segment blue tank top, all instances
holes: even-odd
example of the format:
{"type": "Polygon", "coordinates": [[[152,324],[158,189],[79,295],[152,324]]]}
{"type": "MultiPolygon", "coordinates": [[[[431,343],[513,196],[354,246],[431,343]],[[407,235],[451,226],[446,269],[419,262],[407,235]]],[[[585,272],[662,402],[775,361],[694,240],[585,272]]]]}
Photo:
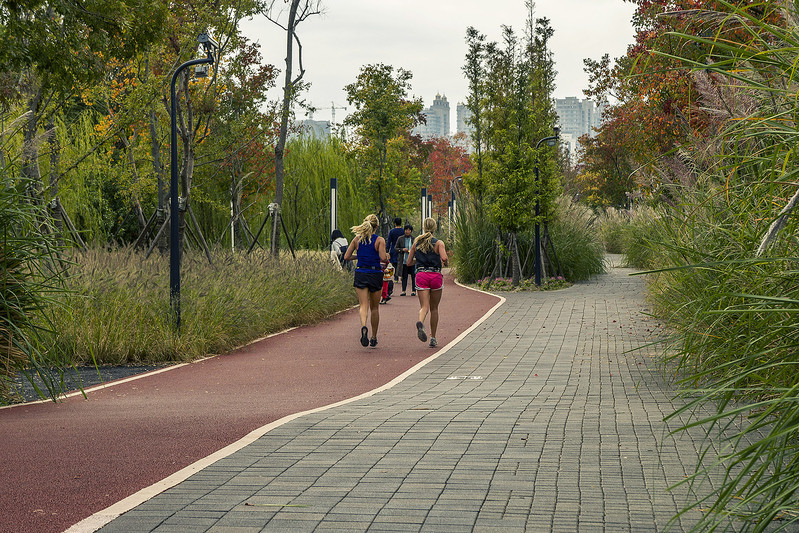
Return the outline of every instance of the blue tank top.
{"type": "Polygon", "coordinates": [[[357,253],[357,264],[356,271],[363,272],[380,272],[382,269],[379,254],[375,247],[375,243],[377,238],[377,234],[373,234],[368,244],[359,241],[357,253]]]}

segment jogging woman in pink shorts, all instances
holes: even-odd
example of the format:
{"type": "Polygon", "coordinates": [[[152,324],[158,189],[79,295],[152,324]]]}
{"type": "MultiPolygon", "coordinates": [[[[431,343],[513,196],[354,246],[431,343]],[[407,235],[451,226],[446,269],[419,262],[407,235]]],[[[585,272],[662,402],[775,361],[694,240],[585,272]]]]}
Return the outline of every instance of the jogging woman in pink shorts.
{"type": "Polygon", "coordinates": [[[448,258],[443,241],[434,238],[433,234],[437,226],[434,218],[426,218],[423,223],[421,235],[416,238],[409,252],[409,256],[406,265],[411,266],[415,265],[417,293],[421,308],[419,312],[419,319],[416,324],[418,338],[423,342],[427,341],[427,335],[424,329],[424,320],[430,313],[430,336],[429,347],[437,347],[436,333],[439,317],[438,309],[442,294],[443,283],[442,266],[448,265],[448,258]]]}

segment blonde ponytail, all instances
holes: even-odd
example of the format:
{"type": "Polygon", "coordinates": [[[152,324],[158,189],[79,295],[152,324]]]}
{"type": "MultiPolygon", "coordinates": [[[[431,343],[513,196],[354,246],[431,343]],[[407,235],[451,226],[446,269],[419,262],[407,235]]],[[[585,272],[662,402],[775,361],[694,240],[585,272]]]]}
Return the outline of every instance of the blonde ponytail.
{"type": "Polygon", "coordinates": [[[433,233],[437,227],[436,221],[432,217],[428,217],[423,222],[422,229],[423,233],[416,238],[414,242],[417,249],[425,253],[432,251],[433,247],[431,241],[433,237],[433,233]]]}
{"type": "Polygon", "coordinates": [[[359,238],[359,242],[364,243],[370,242],[372,236],[377,230],[379,223],[378,218],[373,214],[369,214],[364,220],[362,224],[351,227],[351,232],[359,238]]]}

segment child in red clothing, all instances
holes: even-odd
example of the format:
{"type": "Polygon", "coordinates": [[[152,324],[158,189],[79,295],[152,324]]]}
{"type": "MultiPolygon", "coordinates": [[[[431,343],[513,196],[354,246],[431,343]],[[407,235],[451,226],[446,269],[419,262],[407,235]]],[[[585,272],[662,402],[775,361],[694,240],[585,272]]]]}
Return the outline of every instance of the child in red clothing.
{"type": "Polygon", "coordinates": [[[379,303],[384,304],[390,299],[389,292],[389,284],[393,283],[394,266],[388,262],[383,271],[382,299],[379,303]]]}

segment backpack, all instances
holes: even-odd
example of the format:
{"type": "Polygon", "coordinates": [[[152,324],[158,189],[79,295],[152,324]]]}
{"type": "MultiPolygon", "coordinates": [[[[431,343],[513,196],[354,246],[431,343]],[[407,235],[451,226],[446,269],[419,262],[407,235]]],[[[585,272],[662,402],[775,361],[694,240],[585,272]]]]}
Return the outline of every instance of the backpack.
{"type": "Polygon", "coordinates": [[[347,250],[348,245],[339,245],[339,255],[338,257],[341,265],[346,271],[351,271],[353,266],[353,260],[344,260],[344,256],[347,250]]]}

